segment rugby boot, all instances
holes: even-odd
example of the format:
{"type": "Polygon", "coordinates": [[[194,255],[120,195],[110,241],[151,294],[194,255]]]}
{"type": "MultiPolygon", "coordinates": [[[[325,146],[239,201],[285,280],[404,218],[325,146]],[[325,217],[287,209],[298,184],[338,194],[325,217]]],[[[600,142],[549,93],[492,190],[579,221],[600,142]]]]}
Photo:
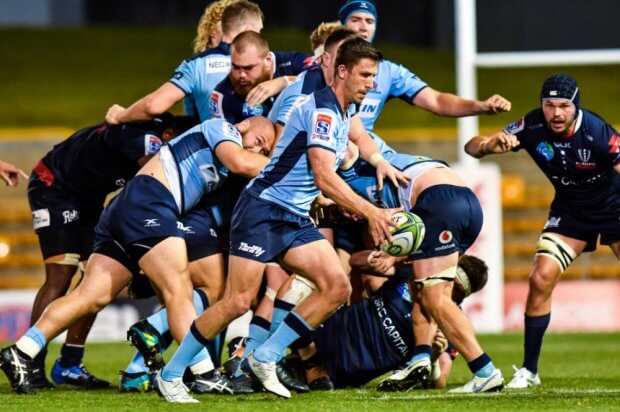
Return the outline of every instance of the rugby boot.
{"type": "Polygon", "coordinates": [[[33,375],[32,386],[36,389],[54,389],[55,387],[47,378],[45,373],[45,369],[41,368],[33,369],[33,375]]]}
{"type": "Polygon", "coordinates": [[[276,372],[278,379],[287,389],[296,391],[298,393],[306,393],[310,390],[307,384],[301,380],[296,370],[288,365],[285,359],[281,360],[283,361],[278,362],[276,368],[276,372]]]}
{"type": "Polygon", "coordinates": [[[429,358],[423,358],[414,362],[413,362],[405,368],[392,374],[392,375],[379,383],[377,387],[377,391],[383,391],[394,392],[411,390],[413,389],[430,388],[431,384],[430,377],[432,367],[431,366],[429,358]]]}
{"type": "Polygon", "coordinates": [[[291,393],[278,379],[276,371],[276,362],[262,362],[255,360],[253,353],[247,358],[248,364],[253,374],[261,383],[266,390],[279,396],[285,398],[291,398],[291,393]]]}
{"type": "Polygon", "coordinates": [[[141,353],[145,360],[145,364],[152,370],[155,371],[161,369],[165,364],[162,355],[162,336],[155,328],[150,325],[146,319],[144,319],[131,326],[127,332],[127,340],[141,353]]]}
{"type": "Polygon", "coordinates": [[[51,376],[53,381],[58,384],[67,384],[80,387],[87,389],[106,389],[111,386],[110,382],[98,378],[88,371],[84,365],[82,364],[75,366],[67,367],[63,367],[57,359],[52,369],[51,376]]]}
{"type": "Polygon", "coordinates": [[[13,392],[20,394],[32,394],[36,393],[36,389],[33,386],[33,361],[19,351],[15,345],[7,347],[0,350],[0,367],[6,375],[11,385],[13,392]]]}
{"type": "Polygon", "coordinates": [[[228,359],[223,365],[224,374],[230,378],[234,377],[241,364],[244,358],[237,356],[234,355],[228,359]]]}
{"type": "Polygon", "coordinates": [[[185,385],[181,377],[173,379],[172,381],[166,381],[161,376],[161,369],[156,375],[154,385],[158,393],[166,399],[166,401],[173,403],[198,403],[198,400],[189,395],[189,390],[185,385]]]}
{"type": "Polygon", "coordinates": [[[256,393],[261,391],[262,386],[259,382],[255,382],[255,380],[247,374],[243,374],[232,378],[231,381],[233,385],[233,392],[235,395],[240,394],[251,394],[256,393]]]}
{"type": "Polygon", "coordinates": [[[308,384],[310,391],[334,391],[335,387],[331,379],[325,376],[322,376],[310,382],[308,384]]]}
{"type": "Polygon", "coordinates": [[[470,381],[464,385],[451,390],[448,392],[455,394],[470,394],[486,392],[497,392],[502,390],[504,386],[504,380],[501,372],[499,369],[495,369],[490,377],[484,378],[474,375],[470,381]]]}
{"type": "Polygon", "coordinates": [[[538,375],[539,374],[534,374],[524,367],[520,368],[520,369],[513,365],[513,369],[516,371],[513,377],[510,382],[506,385],[506,389],[522,389],[535,386],[538,386],[542,383],[538,375]]]}
{"type": "Polygon", "coordinates": [[[209,393],[214,394],[234,394],[234,385],[226,376],[217,369],[214,369],[210,371],[199,375],[193,375],[193,379],[189,385],[188,385],[191,392],[197,394],[205,394],[209,393]]]}
{"type": "Polygon", "coordinates": [[[121,378],[119,388],[121,393],[137,393],[146,392],[150,391],[152,387],[150,378],[148,373],[144,372],[138,372],[132,373],[123,371],[119,371],[121,378]]]}

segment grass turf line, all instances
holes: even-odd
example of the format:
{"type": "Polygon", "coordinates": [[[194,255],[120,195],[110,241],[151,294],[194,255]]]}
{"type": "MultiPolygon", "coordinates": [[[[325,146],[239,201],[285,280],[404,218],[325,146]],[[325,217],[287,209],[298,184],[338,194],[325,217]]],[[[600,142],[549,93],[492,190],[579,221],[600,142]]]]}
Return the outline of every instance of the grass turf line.
{"type": "MultiPolygon", "coordinates": [[[[316,411],[372,411],[381,410],[392,411],[417,409],[430,410],[547,410],[585,409],[598,410],[620,410],[620,334],[563,334],[551,333],[546,336],[541,363],[542,387],[518,391],[505,391],[499,394],[484,394],[480,396],[449,395],[444,391],[418,391],[390,394],[377,392],[371,384],[367,388],[340,390],[330,393],[294,394],[291,400],[276,399],[273,395],[263,393],[249,396],[200,395],[201,404],[190,406],[195,409],[225,411],[301,410],[316,411]]],[[[136,395],[118,393],[116,389],[87,392],[64,386],[51,391],[43,391],[35,396],[20,396],[11,394],[6,380],[3,375],[0,379],[0,410],[75,410],[79,409],[100,410],[174,410],[189,407],[168,404],[153,393],[136,395]]],[[[132,352],[127,343],[88,344],[85,363],[92,372],[117,384],[119,380],[117,371],[125,367],[132,352]]],[[[511,365],[520,361],[522,343],[520,334],[480,335],[481,343],[508,380],[512,374],[511,365]]],[[[470,376],[464,361],[458,358],[448,385],[452,387],[465,382],[470,376]]],[[[53,344],[48,357],[48,372],[59,350],[59,345],[53,344]]]]}

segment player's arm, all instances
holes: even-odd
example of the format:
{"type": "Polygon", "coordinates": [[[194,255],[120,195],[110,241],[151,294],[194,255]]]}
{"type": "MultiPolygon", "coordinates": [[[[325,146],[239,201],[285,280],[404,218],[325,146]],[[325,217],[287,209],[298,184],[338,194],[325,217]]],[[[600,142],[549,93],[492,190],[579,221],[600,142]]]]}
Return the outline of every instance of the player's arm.
{"type": "Polygon", "coordinates": [[[620,162],[614,166],[614,170],[619,174],[620,174],[620,162]]]}
{"type": "Polygon", "coordinates": [[[106,115],[106,121],[111,124],[118,124],[130,122],[150,120],[166,111],[176,103],[185,98],[185,92],[171,82],[167,82],[155,91],[140,99],[129,107],[125,108],[116,104],[110,107],[106,115]]]}
{"type": "Polygon", "coordinates": [[[483,101],[464,99],[453,94],[440,92],[429,87],[427,87],[422,90],[413,98],[412,103],[433,113],[441,116],[454,117],[459,117],[482,114],[495,114],[510,111],[511,107],[511,102],[499,95],[494,95],[483,101]]]}
{"type": "Polygon", "coordinates": [[[0,160],[0,177],[8,186],[12,186],[14,187],[18,185],[20,177],[27,179],[29,177],[22,170],[16,167],[9,163],[0,160]]]}
{"type": "Polygon", "coordinates": [[[391,219],[392,214],[403,209],[381,209],[374,206],[359,196],[336,174],[335,170],[336,156],[334,152],[322,147],[310,147],[308,150],[308,157],[312,168],[314,172],[314,181],[316,185],[325,195],[350,212],[357,214],[367,219],[373,240],[375,245],[382,243],[386,238],[391,241],[391,236],[389,226],[397,226],[391,219]]]}
{"type": "Polygon", "coordinates": [[[465,144],[464,149],[468,154],[476,158],[481,158],[490,154],[499,154],[508,152],[517,147],[520,143],[516,135],[508,134],[503,130],[490,136],[478,136],[474,137],[465,144]]]}
{"type": "Polygon", "coordinates": [[[411,179],[402,172],[393,167],[388,161],[383,158],[376,144],[365,129],[357,114],[351,120],[349,135],[349,140],[354,143],[358,147],[361,158],[376,168],[378,189],[382,191],[384,178],[388,178],[397,188],[400,183],[405,183],[411,179]]]}
{"type": "Polygon", "coordinates": [[[246,97],[246,101],[249,106],[259,105],[269,98],[278,94],[292,81],[296,78],[293,76],[283,76],[262,82],[253,88],[246,97]]]}
{"type": "Polygon", "coordinates": [[[229,171],[237,175],[249,178],[254,178],[266,167],[270,160],[266,156],[243,149],[240,145],[231,141],[224,141],[217,145],[215,149],[215,153],[217,157],[229,171]]]}

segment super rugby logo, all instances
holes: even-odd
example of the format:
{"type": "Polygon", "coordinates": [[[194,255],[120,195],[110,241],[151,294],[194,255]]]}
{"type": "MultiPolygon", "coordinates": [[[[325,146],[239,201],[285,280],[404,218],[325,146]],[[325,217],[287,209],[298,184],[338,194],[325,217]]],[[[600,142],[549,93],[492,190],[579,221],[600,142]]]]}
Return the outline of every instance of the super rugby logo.
{"type": "Polygon", "coordinates": [[[525,125],[524,118],[522,118],[519,120],[509,124],[504,130],[507,134],[515,134],[523,130],[525,125]]]}
{"type": "Polygon", "coordinates": [[[331,131],[332,123],[332,117],[326,114],[318,114],[316,117],[313,131],[314,131],[312,135],[311,140],[319,140],[328,141],[330,137],[329,135],[331,131]]]}
{"type": "Polygon", "coordinates": [[[219,92],[215,91],[214,90],[211,94],[209,101],[209,109],[211,114],[213,118],[222,118],[220,109],[221,95],[219,92]]]}
{"type": "Polygon", "coordinates": [[[162,145],[162,141],[156,136],[151,134],[145,134],[145,156],[148,156],[154,154],[158,152],[162,145]]]}

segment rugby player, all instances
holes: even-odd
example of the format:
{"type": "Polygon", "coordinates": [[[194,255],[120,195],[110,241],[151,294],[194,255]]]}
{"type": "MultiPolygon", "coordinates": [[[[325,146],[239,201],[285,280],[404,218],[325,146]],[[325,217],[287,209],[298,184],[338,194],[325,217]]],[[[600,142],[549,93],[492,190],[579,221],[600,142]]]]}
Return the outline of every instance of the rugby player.
{"type": "MultiPolygon", "coordinates": [[[[398,367],[410,359],[410,354],[415,346],[413,324],[411,319],[412,301],[409,290],[408,281],[411,272],[405,268],[396,270],[395,275],[390,275],[379,289],[373,292],[370,297],[348,307],[342,307],[314,332],[314,345],[300,352],[308,368],[308,380],[312,388],[313,380],[317,380],[317,370],[323,366],[336,387],[361,386],[385,373],[398,367]]],[[[487,268],[484,262],[473,256],[463,255],[459,259],[452,297],[455,302],[460,305],[463,299],[483,288],[487,279],[487,268]]],[[[379,269],[380,265],[385,265],[394,271],[394,260],[381,252],[372,252],[373,265],[364,269],[378,272],[379,275],[386,276],[385,269],[379,269]]],[[[451,358],[442,356],[440,368],[434,371],[437,382],[441,371],[444,376],[440,385],[442,388],[449,371],[451,358]]],[[[370,251],[355,253],[362,256],[366,267],[370,251]]],[[[439,367],[436,359],[432,367],[439,367]]]]}
{"type": "MultiPolygon", "coordinates": [[[[1,367],[8,377],[15,392],[32,393],[33,359],[45,346],[47,342],[84,315],[96,313],[106,306],[132,278],[131,268],[136,262],[155,287],[166,305],[171,334],[178,342],[182,340],[196,314],[192,300],[192,286],[189,276],[183,226],[177,221],[197,204],[202,196],[217,189],[230,172],[252,178],[268,163],[268,158],[259,153],[269,153],[274,136],[273,124],[263,117],[254,117],[236,125],[217,119],[207,121],[189,130],[181,137],[169,143],[144,166],[125,188],[106,208],[96,228],[96,239],[94,251],[89,260],[84,279],[74,292],[51,303],[38,321],[13,345],[0,350],[1,367]]],[[[210,357],[204,350],[192,365],[192,373],[201,375],[213,369],[210,357]]]]}
{"type": "Polygon", "coordinates": [[[169,109],[177,102],[184,100],[185,114],[199,118],[202,122],[210,118],[209,99],[215,87],[230,71],[230,44],[238,34],[248,30],[258,32],[262,31],[264,16],[258,5],[247,0],[239,0],[224,9],[221,22],[223,34],[221,43],[214,47],[183,61],[177,68],[172,78],[153,92],[137,101],[126,109],[116,104],[110,107],[106,115],[106,121],[112,124],[117,124],[150,119],[169,109]]]}
{"type": "MultiPolygon", "coordinates": [[[[39,290],[33,304],[31,319],[32,326],[51,302],[65,295],[81,261],[84,265],[93,250],[96,224],[101,214],[106,196],[123,186],[160,148],[162,144],[193,126],[195,122],[190,117],[177,117],[167,114],[148,122],[123,125],[99,124],[82,129],[54,147],[34,167],[28,186],[28,198],[32,212],[34,229],[38,237],[45,265],[45,282],[39,290]]],[[[61,356],[56,362],[52,371],[52,380],[57,383],[73,384],[90,388],[107,387],[109,383],[96,378],[81,365],[86,337],[96,316],[88,316],[79,321],[69,329],[66,341],[61,350],[61,356]]],[[[45,377],[45,358],[47,352],[44,348],[34,360],[35,371],[34,386],[40,388],[52,387],[45,377]]]]}
{"type": "MultiPolygon", "coordinates": [[[[277,380],[275,363],[283,357],[285,349],[295,340],[308,334],[341,304],[347,300],[350,290],[348,279],[340,267],[334,250],[313,225],[308,214],[311,203],[321,190],[344,207],[369,219],[374,242],[379,243],[389,236],[389,227],[394,225],[390,218],[394,210],[376,208],[352,192],[334,172],[345,153],[348,142],[350,118],[355,110],[354,104],[361,101],[370,87],[381,55],[364,40],[356,38],[342,44],[336,60],[336,75],[333,85],[311,95],[306,102],[293,111],[271,161],[264,171],[246,187],[235,207],[232,220],[228,280],[224,298],[204,312],[192,325],[188,334],[168,364],[155,378],[159,389],[169,402],[196,402],[187,392],[181,381],[182,374],[192,357],[231,321],[246,312],[259,289],[266,262],[281,256],[284,264],[297,273],[301,273],[317,285],[317,290],[286,317],[276,332],[248,357],[250,368],[267,390],[284,397],[290,397],[290,392],[277,380]]],[[[372,139],[357,139],[363,157],[368,160],[379,152],[372,139]]],[[[383,162],[378,172],[396,177],[394,170],[383,162]]]]}
{"type": "Polygon", "coordinates": [[[226,8],[238,0],[219,0],[211,3],[206,7],[199,21],[197,29],[197,33],[193,43],[193,50],[195,54],[201,53],[207,50],[207,49],[216,47],[221,43],[223,35],[221,19],[226,8]]]}
{"type": "Polygon", "coordinates": [[[236,123],[252,116],[267,116],[273,104],[275,97],[270,97],[259,104],[251,105],[246,102],[246,96],[259,84],[277,78],[282,82],[281,89],[288,85],[288,80],[282,76],[296,75],[297,67],[306,65],[307,55],[295,52],[270,52],[268,43],[259,33],[247,31],[238,35],[233,41],[230,48],[231,69],[229,75],[217,85],[210,97],[209,105],[211,117],[225,119],[231,122],[236,123]]]}
{"type": "Polygon", "coordinates": [[[618,132],[603,119],[580,106],[579,88],[576,80],[568,75],[556,74],[545,80],[541,92],[541,106],[499,132],[489,136],[476,136],[464,146],[467,153],[477,158],[492,154],[498,154],[525,149],[555,188],[555,196],[550,208],[548,218],[536,247],[536,253],[529,280],[529,289],[525,310],[524,360],[521,368],[515,368],[515,374],[507,388],[523,388],[540,385],[541,381],[538,372],[538,363],[545,331],[550,322],[552,293],[562,274],[581,253],[595,251],[599,235],[601,244],[609,246],[620,259],[620,153],[620,138],[618,132]]]}
{"type": "Polygon", "coordinates": [[[504,383],[501,371],[494,366],[490,358],[482,349],[477,341],[470,321],[451,299],[459,255],[463,254],[474,242],[482,227],[482,210],[476,197],[460,178],[445,163],[425,157],[397,153],[389,161],[411,178],[405,187],[393,187],[389,181],[380,192],[373,171],[367,166],[355,161],[358,156],[356,146],[351,143],[342,164],[354,164],[340,173],[343,178],[357,194],[382,207],[401,207],[418,215],[425,222],[426,234],[418,250],[409,255],[413,272],[412,286],[417,290],[412,314],[416,346],[411,351],[411,363],[404,369],[392,375],[384,384],[394,390],[406,390],[413,387],[426,385],[431,372],[431,346],[437,325],[454,347],[462,354],[474,376],[466,385],[452,390],[456,393],[472,393],[501,390],[504,383]]]}
{"type": "Polygon", "coordinates": [[[18,185],[20,176],[24,178],[28,178],[28,176],[20,169],[7,162],[0,160],[0,176],[7,186],[12,186],[14,187],[18,185]]]}

